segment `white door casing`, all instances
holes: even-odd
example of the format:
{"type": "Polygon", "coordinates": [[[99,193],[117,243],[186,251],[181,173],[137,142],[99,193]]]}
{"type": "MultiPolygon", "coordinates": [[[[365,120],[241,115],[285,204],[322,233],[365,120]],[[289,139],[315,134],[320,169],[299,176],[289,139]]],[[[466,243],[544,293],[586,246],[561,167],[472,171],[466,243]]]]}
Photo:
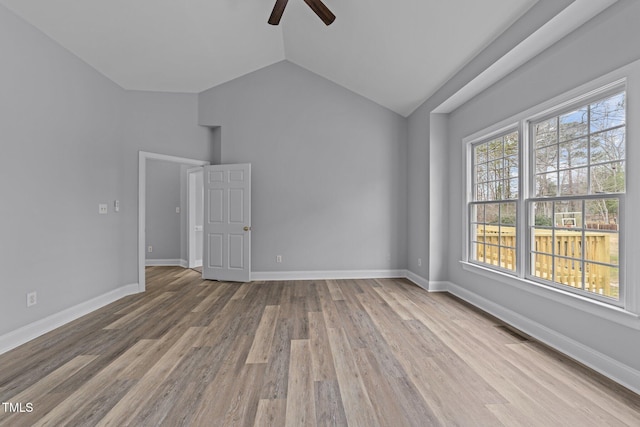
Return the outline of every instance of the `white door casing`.
{"type": "Polygon", "coordinates": [[[189,165],[198,166],[209,165],[211,162],[162,154],[139,151],[138,184],[138,291],[143,293],[146,289],[145,264],[146,256],[146,187],[147,175],[146,171],[147,165],[147,161],[151,159],[161,160],[189,165]]]}
{"type": "Polygon", "coordinates": [[[203,251],[203,228],[204,206],[203,175],[203,167],[198,167],[187,170],[188,184],[188,201],[187,205],[188,211],[188,268],[202,267],[203,251]]]}
{"type": "Polygon", "coordinates": [[[204,224],[203,278],[211,280],[245,282],[249,282],[251,278],[251,164],[235,164],[233,165],[216,165],[204,167],[204,208],[205,215],[204,224]]]}

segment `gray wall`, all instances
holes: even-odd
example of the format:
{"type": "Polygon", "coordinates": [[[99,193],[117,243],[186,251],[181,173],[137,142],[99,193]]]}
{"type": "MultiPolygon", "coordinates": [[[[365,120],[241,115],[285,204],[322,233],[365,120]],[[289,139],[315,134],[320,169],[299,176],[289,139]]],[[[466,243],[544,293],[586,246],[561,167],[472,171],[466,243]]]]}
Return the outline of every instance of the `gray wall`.
{"type": "Polygon", "coordinates": [[[0,5],[0,50],[2,54],[0,70],[0,143],[2,148],[0,158],[0,234],[1,238],[0,249],[0,335],[106,292],[121,285],[120,257],[123,215],[112,212],[113,201],[122,198],[125,183],[121,174],[122,156],[122,107],[124,91],[0,5]],[[27,310],[25,296],[28,291],[38,291],[38,304],[27,310]],[[98,215],[98,203],[109,203],[109,215],[98,215]]]}
{"type": "Polygon", "coordinates": [[[407,203],[407,134],[406,119],[293,64],[283,61],[202,93],[200,97],[200,124],[221,126],[222,163],[248,162],[252,164],[252,270],[257,271],[310,271],[396,269],[406,267],[407,203]],[[275,263],[277,254],[284,256],[282,264],[275,263]]]}
{"type": "Polygon", "coordinates": [[[186,211],[181,202],[181,165],[177,163],[152,159],[147,161],[146,188],[146,247],[152,246],[153,252],[146,252],[146,260],[182,260],[182,249],[181,245],[182,231],[181,217],[185,215],[186,211]],[[180,212],[176,213],[176,207],[180,208],[180,212]]]}
{"type": "Polygon", "coordinates": [[[426,280],[435,281],[444,281],[448,276],[447,268],[448,252],[446,248],[449,237],[447,232],[449,224],[447,208],[449,196],[446,190],[448,185],[448,140],[447,115],[435,115],[432,125],[432,111],[481,73],[492,64],[538,29],[574,0],[539,0],[534,6],[449,80],[408,117],[408,225],[407,246],[407,264],[409,270],[426,280]],[[422,266],[417,265],[418,258],[422,258],[422,266]]]}
{"type": "MultiPolygon", "coordinates": [[[[143,151],[214,162],[219,155],[216,151],[216,130],[198,126],[198,96],[193,94],[157,93],[149,92],[129,91],[125,93],[123,109],[123,163],[122,168],[123,178],[127,185],[124,190],[123,198],[127,208],[125,222],[122,231],[123,245],[121,249],[121,261],[123,274],[122,283],[134,283],[138,281],[138,251],[137,232],[138,222],[137,211],[138,189],[138,152],[143,151]]],[[[181,258],[186,255],[186,244],[181,241],[181,258]]],[[[186,211],[186,206],[183,201],[182,212],[186,211]]]]}
{"type": "Polygon", "coordinates": [[[0,270],[4,273],[0,285],[0,335],[64,310],[125,285],[137,282],[137,237],[138,151],[142,150],[204,160],[219,158],[219,134],[197,124],[197,95],[126,92],[5,8],[0,5],[0,51],[3,57],[0,72],[0,128],[2,132],[2,155],[0,159],[0,193],[4,197],[0,207],[0,270]],[[38,305],[26,309],[26,292],[38,291],[38,305]],[[109,214],[98,215],[98,203],[109,203],[109,214]],[[121,212],[113,213],[113,200],[121,200],[121,212]]]}
{"type": "MultiPolygon", "coordinates": [[[[464,186],[463,178],[464,154],[461,142],[464,137],[563,93],[640,58],[640,26],[640,2],[621,0],[609,9],[477,97],[464,105],[449,116],[449,161],[448,165],[449,201],[442,207],[448,210],[450,244],[448,255],[449,280],[465,289],[537,323],[636,370],[640,370],[640,342],[638,330],[538,296],[464,270],[459,262],[462,252],[462,205],[464,186]]],[[[629,221],[625,233],[629,243],[627,247],[630,261],[627,271],[628,289],[638,289],[638,269],[634,264],[639,252],[636,244],[640,229],[635,221],[629,221]]],[[[630,95],[629,162],[640,161],[640,155],[634,154],[637,123],[633,124],[636,119],[634,100],[630,95]]],[[[639,181],[635,176],[630,176],[628,188],[629,215],[640,208],[638,201],[639,181]]],[[[629,81],[629,90],[639,95],[640,78],[629,81]]],[[[636,174],[632,165],[631,173],[636,174]]]]}

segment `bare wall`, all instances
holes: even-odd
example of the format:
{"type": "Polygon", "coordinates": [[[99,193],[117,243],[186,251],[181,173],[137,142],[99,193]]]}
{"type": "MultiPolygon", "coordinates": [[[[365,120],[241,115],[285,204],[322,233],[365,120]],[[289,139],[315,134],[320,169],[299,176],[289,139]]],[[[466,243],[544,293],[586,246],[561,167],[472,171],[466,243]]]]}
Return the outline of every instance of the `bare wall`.
{"type": "Polygon", "coordinates": [[[122,215],[113,213],[113,200],[121,198],[124,184],[121,172],[122,156],[122,105],[124,91],[0,5],[0,50],[2,54],[0,70],[0,122],[2,151],[0,157],[0,237],[0,269],[2,276],[0,283],[0,335],[74,305],[110,291],[122,285],[120,263],[122,215]],[[37,291],[39,304],[26,309],[26,292],[37,291]],[[106,203],[110,206],[108,215],[98,215],[98,203],[106,203]]]}
{"type": "Polygon", "coordinates": [[[200,98],[200,124],[221,126],[222,163],[252,163],[252,265],[254,271],[315,271],[405,269],[406,262],[407,211],[406,207],[407,167],[407,140],[406,119],[294,64],[284,61],[201,93],[200,98]],[[283,263],[276,264],[276,255],[282,255],[283,263]]]}
{"type": "Polygon", "coordinates": [[[182,231],[181,216],[186,212],[181,203],[181,167],[179,163],[151,159],[147,161],[146,198],[146,247],[152,246],[152,252],[146,252],[146,260],[183,260],[181,244],[182,231]],[[178,207],[180,212],[175,212],[178,207]]]}
{"type": "Polygon", "coordinates": [[[198,95],[126,92],[4,7],[0,5],[0,51],[3,57],[0,72],[0,128],[2,132],[0,164],[0,190],[4,200],[0,205],[0,269],[4,273],[0,285],[0,336],[124,286],[137,283],[138,187],[138,154],[140,150],[206,160],[219,158],[219,132],[197,125],[198,95]],[[38,291],[38,305],[26,309],[26,292],[38,291]],[[98,215],[99,203],[108,203],[108,215],[98,215]],[[114,200],[120,200],[120,213],[113,212],[114,200]]]}

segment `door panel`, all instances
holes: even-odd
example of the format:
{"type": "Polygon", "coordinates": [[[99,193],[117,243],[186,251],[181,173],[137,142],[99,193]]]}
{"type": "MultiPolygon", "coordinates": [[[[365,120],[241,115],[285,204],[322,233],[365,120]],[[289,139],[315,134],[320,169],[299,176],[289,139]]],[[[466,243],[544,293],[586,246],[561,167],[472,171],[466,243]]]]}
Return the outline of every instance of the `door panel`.
{"type": "Polygon", "coordinates": [[[203,278],[212,280],[250,282],[251,266],[251,164],[238,164],[236,165],[218,165],[205,167],[205,215],[204,231],[207,243],[204,248],[203,278]]]}

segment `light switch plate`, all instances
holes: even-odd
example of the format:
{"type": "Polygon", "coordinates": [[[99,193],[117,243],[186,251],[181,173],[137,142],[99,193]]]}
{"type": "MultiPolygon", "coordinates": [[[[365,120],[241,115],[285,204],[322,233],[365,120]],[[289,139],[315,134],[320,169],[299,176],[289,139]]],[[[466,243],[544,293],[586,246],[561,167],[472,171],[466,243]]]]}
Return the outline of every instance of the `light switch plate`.
{"type": "Polygon", "coordinates": [[[106,204],[99,204],[99,214],[107,214],[108,212],[108,205],[106,204]]]}

